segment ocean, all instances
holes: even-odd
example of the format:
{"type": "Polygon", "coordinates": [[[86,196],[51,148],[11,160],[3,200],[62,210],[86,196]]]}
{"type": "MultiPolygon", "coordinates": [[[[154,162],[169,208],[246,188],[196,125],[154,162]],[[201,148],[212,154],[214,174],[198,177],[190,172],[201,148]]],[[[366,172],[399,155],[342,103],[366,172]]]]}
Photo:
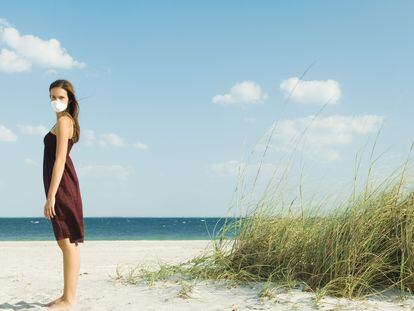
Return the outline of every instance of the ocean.
{"type": "MultiPolygon", "coordinates": [[[[176,218],[140,217],[84,217],[84,225],[85,241],[90,240],[189,240],[193,239],[210,240],[214,234],[215,239],[220,238],[220,230],[225,222],[225,218],[202,218],[194,217],[186,218],[180,217],[176,218]]],[[[0,218],[0,241],[23,241],[46,240],[55,240],[52,227],[50,220],[43,218],[29,217],[31,218],[0,218]]],[[[233,234],[232,229],[227,231],[224,238],[232,238],[233,234]]],[[[227,218],[227,226],[236,219],[232,218],[227,218]]]]}

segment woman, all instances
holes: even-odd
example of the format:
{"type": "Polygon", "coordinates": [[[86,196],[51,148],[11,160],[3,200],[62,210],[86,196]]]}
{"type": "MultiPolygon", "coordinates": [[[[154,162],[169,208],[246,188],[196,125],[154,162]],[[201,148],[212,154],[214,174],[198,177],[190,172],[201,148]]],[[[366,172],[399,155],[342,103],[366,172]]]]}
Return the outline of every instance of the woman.
{"type": "Polygon", "coordinates": [[[76,289],[80,266],[80,252],[78,244],[84,242],[84,232],[82,202],[78,178],[72,161],[69,154],[73,144],[79,141],[80,131],[78,120],[79,107],[72,84],[66,80],[57,80],[49,86],[49,92],[52,108],[56,113],[57,121],[54,126],[44,137],[43,179],[46,198],[46,202],[44,206],[44,216],[51,221],[55,238],[63,254],[64,278],[64,287],[62,296],[46,304],[51,310],[65,310],[75,305],[76,299],[76,289]]]}

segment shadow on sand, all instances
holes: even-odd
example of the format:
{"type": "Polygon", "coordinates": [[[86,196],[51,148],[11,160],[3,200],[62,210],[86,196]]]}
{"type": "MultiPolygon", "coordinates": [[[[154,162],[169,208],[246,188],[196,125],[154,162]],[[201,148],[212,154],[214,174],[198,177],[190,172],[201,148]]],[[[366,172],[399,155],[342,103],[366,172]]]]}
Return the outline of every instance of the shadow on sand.
{"type": "Polygon", "coordinates": [[[45,304],[37,302],[32,302],[20,301],[14,304],[6,303],[0,304],[0,310],[24,310],[28,309],[35,308],[38,306],[42,307],[46,307],[48,305],[46,304],[45,304]]]}

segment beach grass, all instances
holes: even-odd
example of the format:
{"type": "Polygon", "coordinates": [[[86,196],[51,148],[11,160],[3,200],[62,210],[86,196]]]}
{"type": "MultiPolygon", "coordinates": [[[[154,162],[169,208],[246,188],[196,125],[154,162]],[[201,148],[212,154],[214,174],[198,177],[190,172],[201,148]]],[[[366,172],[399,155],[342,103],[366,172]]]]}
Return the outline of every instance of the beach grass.
{"type": "MultiPolygon", "coordinates": [[[[245,213],[234,219],[228,221],[216,232],[211,235],[212,250],[189,260],[178,264],[160,264],[154,269],[140,265],[124,273],[117,272],[118,279],[135,284],[141,281],[149,283],[162,280],[224,280],[230,287],[253,282],[264,282],[264,286],[259,295],[265,297],[272,297],[273,288],[298,288],[313,292],[319,297],[326,295],[351,298],[380,294],[391,289],[396,289],[401,293],[414,292],[414,192],[407,181],[407,171],[411,164],[409,156],[406,161],[380,182],[375,184],[370,179],[376,160],[373,156],[378,134],[372,149],[366,183],[361,192],[357,192],[358,160],[356,167],[353,190],[348,197],[336,205],[322,211],[321,204],[313,205],[302,200],[296,206],[293,202],[280,204],[281,183],[285,175],[285,171],[276,185],[270,179],[267,187],[258,201],[246,209],[245,213]],[[227,238],[228,233],[232,234],[234,238],[227,238]]],[[[236,207],[242,206],[242,198],[251,198],[251,192],[241,194],[236,191],[236,207]]],[[[264,151],[252,189],[255,188],[261,165],[271,140],[267,139],[264,151]]],[[[243,183],[243,167],[240,166],[236,190],[240,190],[243,183]]],[[[290,155],[296,151],[299,142],[304,136],[306,129],[295,142],[290,155]]],[[[268,134],[272,137],[275,125],[268,134]]],[[[414,148],[412,144],[408,155],[414,148]]],[[[298,192],[302,195],[300,184],[298,192]]]]}

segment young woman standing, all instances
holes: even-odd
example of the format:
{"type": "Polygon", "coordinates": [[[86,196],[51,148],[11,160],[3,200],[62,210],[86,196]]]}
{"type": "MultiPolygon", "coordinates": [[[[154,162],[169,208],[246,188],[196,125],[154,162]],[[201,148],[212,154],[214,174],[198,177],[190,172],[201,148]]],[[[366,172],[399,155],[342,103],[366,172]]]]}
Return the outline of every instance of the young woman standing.
{"type": "Polygon", "coordinates": [[[57,121],[53,128],[44,136],[43,179],[46,198],[44,209],[44,216],[51,221],[55,238],[63,256],[64,288],[61,296],[46,305],[52,310],[65,310],[75,305],[76,301],[76,290],[80,267],[80,252],[78,243],[84,243],[84,231],[82,201],[78,178],[72,161],[69,155],[72,145],[79,141],[80,131],[78,120],[79,107],[72,84],[66,80],[56,80],[49,86],[49,94],[52,107],[56,114],[57,121]]]}

